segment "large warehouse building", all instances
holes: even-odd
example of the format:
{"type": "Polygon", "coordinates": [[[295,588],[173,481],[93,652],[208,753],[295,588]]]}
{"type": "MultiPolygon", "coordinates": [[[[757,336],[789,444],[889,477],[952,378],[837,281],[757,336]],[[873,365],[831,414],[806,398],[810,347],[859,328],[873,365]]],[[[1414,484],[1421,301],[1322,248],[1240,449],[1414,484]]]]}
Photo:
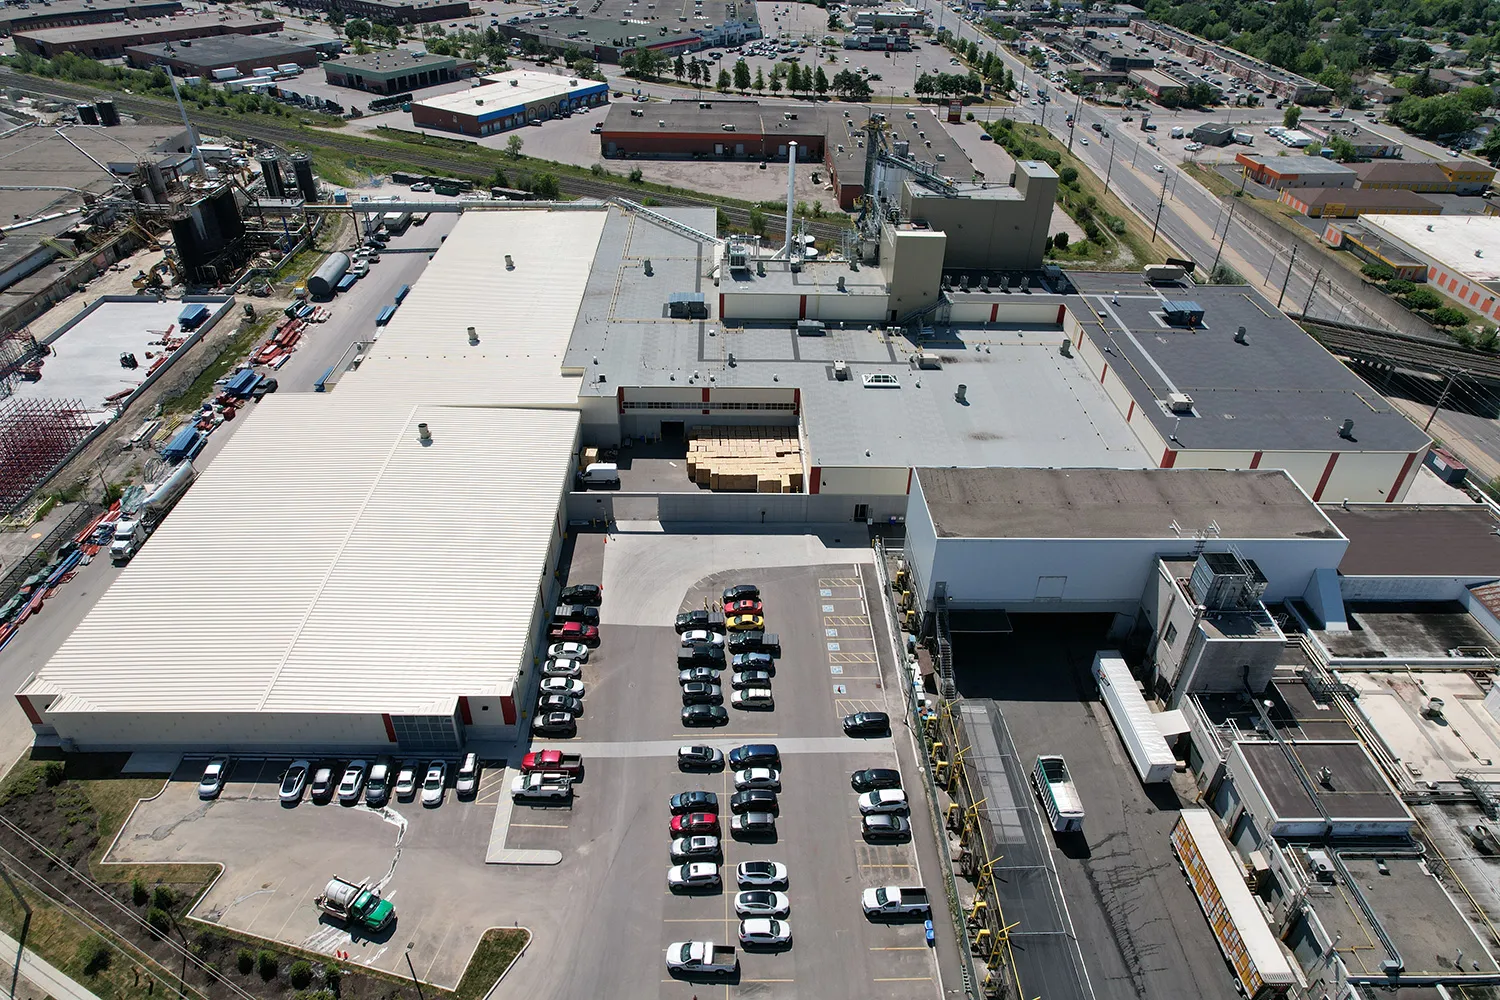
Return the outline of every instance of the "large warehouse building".
{"type": "Polygon", "coordinates": [[[92,23],[71,27],[18,30],[13,35],[16,50],[50,59],[66,51],[95,59],[120,57],[127,47],[231,34],[268,34],[282,31],[284,21],[255,14],[227,13],[195,13],[124,22],[92,23]]]}
{"type": "Polygon", "coordinates": [[[430,97],[413,103],[411,115],[414,126],[442,129],[467,135],[483,136],[524,126],[534,120],[546,120],[584,108],[607,104],[609,97],[609,85],[603,82],[533,71],[514,70],[486,77],[487,84],[468,90],[430,97]]]}
{"type": "Polygon", "coordinates": [[[125,58],[130,65],[139,68],[150,68],[158,65],[171,67],[178,75],[209,75],[216,70],[233,68],[242,75],[251,75],[257,68],[282,66],[292,64],[305,68],[318,65],[318,53],[311,48],[260,35],[234,34],[129,47],[125,49],[125,58]]]}
{"type": "Polygon", "coordinates": [[[1399,253],[1425,266],[1427,284],[1458,304],[1489,319],[1500,321],[1500,269],[1495,262],[1500,260],[1500,217],[1463,215],[1426,218],[1386,215],[1364,215],[1359,222],[1373,239],[1381,241],[1399,253]]]}
{"type": "Polygon", "coordinates": [[[387,95],[403,93],[450,82],[471,76],[474,71],[474,63],[453,56],[395,50],[345,55],[324,65],[325,79],[331,85],[351,88],[387,95]]]}
{"type": "Polygon", "coordinates": [[[51,0],[44,4],[8,4],[0,9],[0,34],[7,35],[21,30],[103,23],[114,21],[169,16],[183,10],[180,0],[51,0]]]}

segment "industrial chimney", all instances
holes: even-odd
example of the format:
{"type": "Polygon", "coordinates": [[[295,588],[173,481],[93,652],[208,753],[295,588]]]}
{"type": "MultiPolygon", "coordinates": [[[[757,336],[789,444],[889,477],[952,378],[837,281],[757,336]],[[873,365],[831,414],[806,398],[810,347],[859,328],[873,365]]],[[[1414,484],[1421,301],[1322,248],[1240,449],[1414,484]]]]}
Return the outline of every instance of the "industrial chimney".
{"type": "Polygon", "coordinates": [[[793,213],[795,202],[795,168],[798,144],[793,140],[788,147],[787,200],[785,215],[785,237],[783,251],[789,260],[793,258],[793,252],[792,242],[793,238],[793,213]]]}

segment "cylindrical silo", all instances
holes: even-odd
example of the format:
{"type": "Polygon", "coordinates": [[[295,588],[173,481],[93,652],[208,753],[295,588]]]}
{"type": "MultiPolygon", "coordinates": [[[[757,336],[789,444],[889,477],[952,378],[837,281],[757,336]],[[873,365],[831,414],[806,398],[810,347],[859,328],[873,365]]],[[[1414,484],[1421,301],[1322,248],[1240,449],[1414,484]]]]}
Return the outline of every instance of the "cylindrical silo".
{"type": "Polygon", "coordinates": [[[284,189],[280,167],[279,158],[273,154],[263,154],[258,158],[263,178],[265,182],[267,195],[272,198],[284,198],[284,189]]]}
{"type": "Polygon", "coordinates": [[[165,200],[167,193],[167,183],[163,172],[158,164],[149,160],[144,163],[145,173],[149,187],[158,200],[165,200]]]}
{"type": "Polygon", "coordinates": [[[119,114],[114,101],[110,99],[102,99],[96,102],[96,107],[101,124],[105,126],[118,126],[120,122],[119,114]]]}
{"type": "Polygon", "coordinates": [[[291,158],[292,165],[297,187],[303,199],[308,202],[316,202],[318,198],[318,189],[310,157],[304,153],[294,153],[291,158]]]}
{"type": "Polygon", "coordinates": [[[329,255],[313,275],[309,277],[307,284],[310,295],[322,299],[331,298],[338,283],[347,272],[350,265],[350,258],[342,252],[336,252],[329,255]]]}
{"type": "Polygon", "coordinates": [[[170,220],[174,243],[185,277],[191,277],[204,262],[194,222],[190,215],[185,214],[170,220]]]}
{"type": "Polygon", "coordinates": [[[99,118],[97,112],[94,106],[89,104],[80,104],[76,106],[76,111],[82,124],[89,125],[99,125],[99,118]]]}
{"type": "Polygon", "coordinates": [[[212,202],[220,233],[226,243],[237,239],[244,234],[244,226],[239,206],[232,189],[226,188],[212,198],[212,202]]]}

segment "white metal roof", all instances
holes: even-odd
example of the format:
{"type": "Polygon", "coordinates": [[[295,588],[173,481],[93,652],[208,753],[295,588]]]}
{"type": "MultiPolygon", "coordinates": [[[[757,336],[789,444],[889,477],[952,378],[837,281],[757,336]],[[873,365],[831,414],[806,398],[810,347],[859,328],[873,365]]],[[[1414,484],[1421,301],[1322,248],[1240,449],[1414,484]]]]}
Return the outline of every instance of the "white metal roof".
{"type": "Polygon", "coordinates": [[[265,398],[105,595],[25,690],[36,695],[55,694],[50,711],[450,713],[459,696],[509,695],[518,670],[532,656],[531,624],[563,494],[569,482],[579,417],[572,411],[438,407],[344,399],[342,386],[334,397],[285,393],[265,398]],[[432,443],[418,442],[419,422],[430,424],[432,443]]]}
{"type": "Polygon", "coordinates": [[[598,209],[466,211],[368,353],[360,368],[341,379],[336,392],[344,398],[418,399],[432,405],[539,407],[577,407],[580,375],[564,375],[562,365],[608,212],[598,209]],[[479,343],[471,346],[466,330],[475,327],[479,343]],[[513,268],[505,266],[505,254],[512,256],[513,268]]]}
{"type": "Polygon", "coordinates": [[[608,86],[589,79],[525,70],[516,70],[484,77],[492,83],[481,86],[426,98],[416,103],[424,107],[474,116],[542,101],[547,101],[608,86]]]}
{"type": "Polygon", "coordinates": [[[1455,274],[1467,275],[1473,281],[1488,283],[1500,281],[1500,218],[1474,215],[1436,216],[1413,216],[1369,214],[1360,217],[1360,223],[1404,244],[1435,263],[1442,264],[1455,274]]]}

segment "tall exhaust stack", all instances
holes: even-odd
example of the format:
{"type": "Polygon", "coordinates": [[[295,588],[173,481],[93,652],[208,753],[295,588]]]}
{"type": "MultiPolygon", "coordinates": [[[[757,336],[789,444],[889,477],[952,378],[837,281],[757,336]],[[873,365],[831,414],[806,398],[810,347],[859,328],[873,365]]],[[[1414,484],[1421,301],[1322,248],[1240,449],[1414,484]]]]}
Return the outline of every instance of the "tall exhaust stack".
{"type": "Polygon", "coordinates": [[[793,212],[795,201],[795,168],[798,143],[791,141],[788,146],[787,201],[785,217],[785,229],[784,252],[789,260],[792,259],[793,251],[792,243],[793,237],[793,212]]]}

